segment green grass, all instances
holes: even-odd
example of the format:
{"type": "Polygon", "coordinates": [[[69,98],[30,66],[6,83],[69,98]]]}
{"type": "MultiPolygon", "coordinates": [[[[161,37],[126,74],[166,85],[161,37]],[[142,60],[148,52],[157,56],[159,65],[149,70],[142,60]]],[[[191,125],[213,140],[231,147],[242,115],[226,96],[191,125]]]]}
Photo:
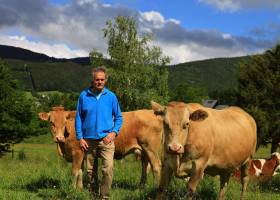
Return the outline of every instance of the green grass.
{"type": "MultiPolygon", "coordinates": [[[[85,189],[81,190],[73,189],[71,183],[71,164],[66,162],[57,156],[56,147],[54,143],[52,143],[50,134],[37,137],[30,138],[21,143],[14,146],[14,155],[8,154],[0,159],[0,199],[8,200],[51,199],[87,200],[91,199],[90,193],[85,189]]],[[[149,173],[147,185],[144,190],[138,187],[141,169],[140,162],[136,162],[133,156],[129,156],[121,161],[115,161],[114,173],[114,177],[111,194],[113,200],[139,200],[154,199],[156,193],[155,190],[153,178],[151,173],[149,173]]],[[[253,200],[276,200],[280,199],[280,176],[276,176],[270,182],[264,183],[250,183],[246,199],[253,200]]],[[[218,195],[219,184],[218,177],[211,177],[205,176],[198,187],[198,195],[200,199],[216,199],[218,195]]],[[[184,199],[186,194],[185,185],[183,180],[173,178],[167,195],[166,199],[184,199]]],[[[226,195],[226,199],[234,200],[239,199],[241,184],[235,180],[231,180],[226,195]]],[[[255,157],[269,157],[269,148],[260,148],[255,157]]]]}

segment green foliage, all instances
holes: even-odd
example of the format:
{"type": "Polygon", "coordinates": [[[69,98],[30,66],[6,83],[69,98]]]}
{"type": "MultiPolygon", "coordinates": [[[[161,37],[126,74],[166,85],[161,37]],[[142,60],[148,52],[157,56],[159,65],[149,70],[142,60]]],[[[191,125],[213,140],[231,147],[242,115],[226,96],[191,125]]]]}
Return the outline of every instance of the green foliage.
{"type": "MultiPolygon", "coordinates": [[[[7,62],[12,72],[14,78],[20,81],[25,90],[33,90],[32,82],[30,76],[31,73],[34,80],[35,90],[36,92],[41,91],[50,91],[57,90],[63,92],[79,92],[89,85],[91,67],[77,64],[72,62],[41,62],[6,59],[5,61],[7,62]],[[26,72],[26,68],[29,68],[30,73],[26,72]]],[[[168,66],[168,86],[172,92],[178,85],[184,84],[193,87],[200,86],[204,88],[209,92],[217,90],[220,91],[237,88],[237,81],[235,74],[237,66],[240,61],[248,59],[248,57],[242,57],[238,58],[220,58],[184,63],[172,66],[168,66]]],[[[109,59],[104,59],[102,54],[94,50],[90,55],[92,64],[93,62],[95,66],[105,65],[103,66],[114,67],[109,59]]]]}
{"type": "Polygon", "coordinates": [[[220,90],[222,91],[217,90],[211,91],[209,95],[211,99],[216,99],[218,100],[219,104],[226,105],[236,105],[237,103],[238,95],[238,91],[235,89],[229,89],[225,90],[220,90]]]}
{"type": "Polygon", "coordinates": [[[177,65],[169,66],[169,86],[171,90],[175,89],[179,85],[185,84],[186,85],[193,86],[197,87],[198,86],[205,88],[209,92],[217,90],[220,91],[231,89],[237,89],[237,80],[235,75],[237,70],[238,65],[241,61],[249,59],[247,57],[237,57],[233,58],[221,58],[209,59],[200,61],[196,61],[178,64],[177,65]]]}
{"type": "Polygon", "coordinates": [[[70,93],[52,92],[42,92],[40,93],[35,93],[34,95],[36,98],[39,105],[37,109],[39,111],[44,111],[48,112],[48,111],[52,110],[52,107],[57,106],[63,106],[65,110],[76,110],[77,98],[78,100],[79,93],[73,93],[75,92],[70,93]]]}
{"type": "Polygon", "coordinates": [[[169,100],[168,89],[168,85],[167,81],[168,77],[168,72],[166,66],[169,62],[169,58],[162,55],[162,50],[158,47],[150,45],[152,37],[149,35],[145,35],[140,38],[138,35],[136,23],[133,18],[118,16],[113,23],[110,19],[107,23],[107,28],[104,29],[104,37],[107,38],[108,44],[108,50],[110,63],[109,65],[100,53],[93,51],[90,55],[94,66],[103,65],[109,67],[109,76],[108,87],[117,94],[123,111],[133,110],[141,108],[148,108],[151,100],[155,100],[165,104],[169,100]]]}
{"type": "Polygon", "coordinates": [[[194,102],[201,103],[203,99],[209,99],[206,89],[196,86],[189,86],[185,84],[177,85],[175,89],[171,91],[171,101],[182,101],[187,103],[194,102]]]}
{"type": "Polygon", "coordinates": [[[0,153],[9,150],[10,144],[15,143],[21,140],[28,133],[29,129],[29,125],[32,118],[32,111],[31,109],[32,105],[28,98],[27,99],[23,91],[19,86],[17,82],[12,77],[9,69],[5,65],[1,59],[0,62],[0,121],[0,153]]]}
{"type": "Polygon", "coordinates": [[[280,75],[280,44],[277,44],[273,49],[267,50],[264,54],[252,56],[249,61],[241,64],[240,63],[238,77],[240,97],[239,100],[240,105],[246,108],[247,111],[252,114],[256,121],[258,126],[258,140],[259,144],[264,144],[269,141],[273,135],[278,136],[280,135],[280,75]]]}
{"type": "Polygon", "coordinates": [[[73,62],[37,62],[17,60],[7,59],[7,62],[13,73],[14,78],[19,80],[23,86],[25,90],[37,91],[52,91],[56,90],[64,92],[79,92],[90,84],[89,80],[90,76],[91,67],[77,64],[73,62]],[[26,68],[28,68],[28,72],[26,72],[26,68]],[[31,82],[33,78],[33,83],[31,82]]]}

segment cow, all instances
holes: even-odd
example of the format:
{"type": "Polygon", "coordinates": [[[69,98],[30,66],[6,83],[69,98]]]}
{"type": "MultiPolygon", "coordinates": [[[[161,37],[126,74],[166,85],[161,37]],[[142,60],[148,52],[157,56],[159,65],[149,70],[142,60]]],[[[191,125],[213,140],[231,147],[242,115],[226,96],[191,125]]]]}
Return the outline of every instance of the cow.
{"type": "Polygon", "coordinates": [[[54,142],[56,142],[57,146],[57,151],[59,155],[69,162],[72,162],[72,183],[75,188],[83,188],[83,176],[82,172],[83,164],[84,153],[80,147],[79,143],[76,138],[74,123],[74,119],[76,112],[74,111],[65,111],[63,106],[56,106],[58,107],[53,107],[51,111],[47,113],[45,112],[41,112],[38,114],[40,119],[44,121],[49,121],[51,125],[51,131],[54,142]]]}
{"type": "Polygon", "coordinates": [[[187,199],[192,199],[195,194],[196,188],[199,182],[203,177],[204,173],[208,174],[212,176],[220,175],[220,186],[219,199],[224,199],[227,186],[232,172],[241,166],[241,177],[242,187],[241,198],[242,200],[249,180],[248,173],[248,168],[251,159],[256,149],[256,144],[257,130],[255,120],[247,113],[240,108],[236,107],[229,107],[222,110],[218,110],[207,108],[195,103],[186,104],[182,102],[171,102],[164,106],[152,101],[151,104],[155,114],[159,116],[163,119],[164,129],[164,145],[161,177],[156,199],[163,199],[173,173],[178,177],[188,179],[187,188],[187,199]]]}
{"type": "MultiPolygon", "coordinates": [[[[277,152],[273,152],[275,153],[272,153],[270,158],[266,159],[254,159],[252,160],[249,168],[248,173],[251,179],[256,180],[263,181],[267,181],[271,179],[274,176],[280,173],[280,154],[277,152]]],[[[239,169],[234,172],[234,178],[238,180],[240,179],[240,173],[241,175],[240,169],[239,169]]]]}
{"type": "MultiPolygon", "coordinates": [[[[159,181],[161,169],[160,150],[162,140],[163,128],[161,119],[155,116],[152,110],[136,110],[138,111],[124,112],[122,113],[124,121],[121,129],[118,135],[115,139],[115,150],[114,159],[120,159],[127,155],[127,154],[134,153],[141,159],[142,165],[142,171],[140,183],[140,187],[144,187],[147,177],[148,170],[150,164],[155,178],[155,182],[158,183],[159,181]]],[[[58,152],[66,158],[72,156],[73,160],[69,159],[72,163],[72,171],[74,187],[82,188],[80,175],[82,174],[81,170],[84,154],[80,147],[79,143],[76,138],[75,129],[75,111],[64,111],[64,107],[54,107],[53,110],[47,113],[39,113],[40,120],[50,120],[53,137],[58,146],[58,152]]],[[[97,176],[93,174],[94,178],[97,176]]]]}

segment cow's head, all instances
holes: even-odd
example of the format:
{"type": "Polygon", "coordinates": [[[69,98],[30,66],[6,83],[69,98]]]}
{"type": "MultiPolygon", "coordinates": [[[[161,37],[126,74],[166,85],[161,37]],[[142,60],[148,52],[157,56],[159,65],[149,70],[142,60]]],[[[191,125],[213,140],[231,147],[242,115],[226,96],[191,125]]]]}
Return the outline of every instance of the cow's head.
{"type": "Polygon", "coordinates": [[[49,121],[51,125],[51,131],[53,136],[53,140],[56,142],[65,142],[65,137],[67,134],[66,130],[67,120],[75,115],[75,112],[73,111],[64,111],[64,107],[60,107],[53,107],[51,111],[47,113],[45,112],[41,112],[38,114],[40,119],[45,121],[49,121]]]}
{"type": "Polygon", "coordinates": [[[163,118],[164,124],[165,140],[165,144],[169,153],[173,153],[178,154],[184,153],[184,147],[186,143],[189,131],[190,123],[192,121],[198,121],[203,120],[208,117],[207,113],[201,109],[195,110],[197,111],[192,112],[188,109],[186,104],[182,102],[170,102],[167,106],[163,106],[155,102],[151,102],[154,113],[159,116],[163,118]]]}
{"type": "Polygon", "coordinates": [[[275,152],[271,154],[271,158],[276,160],[276,165],[277,165],[275,169],[275,172],[280,172],[280,153],[276,152],[275,152]]]}

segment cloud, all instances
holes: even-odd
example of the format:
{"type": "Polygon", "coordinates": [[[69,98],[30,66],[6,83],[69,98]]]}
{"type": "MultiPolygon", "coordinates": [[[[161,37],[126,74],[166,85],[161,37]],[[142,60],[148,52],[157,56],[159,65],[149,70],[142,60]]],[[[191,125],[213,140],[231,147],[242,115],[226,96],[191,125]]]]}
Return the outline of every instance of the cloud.
{"type": "MultiPolygon", "coordinates": [[[[114,6],[110,4],[103,4],[95,0],[73,0],[66,4],[51,4],[46,0],[8,0],[0,0],[0,10],[1,14],[0,23],[1,37],[0,44],[18,46],[40,52],[55,57],[68,57],[86,56],[93,48],[107,55],[107,46],[106,41],[103,37],[102,29],[106,27],[106,21],[120,15],[136,17],[139,27],[140,33],[150,33],[154,34],[155,38],[154,44],[160,46],[165,54],[170,55],[172,59],[172,64],[200,59],[219,57],[228,57],[245,55],[261,51],[273,45],[271,40],[265,40],[260,37],[246,37],[236,36],[216,30],[188,30],[182,27],[180,21],[173,19],[166,19],[161,13],[154,11],[144,12],[140,12],[119,6],[114,6]],[[13,32],[14,37],[10,37],[9,32],[13,32]]],[[[230,6],[233,8],[239,2],[237,9],[241,6],[245,4],[240,1],[227,0],[221,1],[199,0],[211,4],[222,2],[225,9],[230,6]]]]}
{"type": "Polygon", "coordinates": [[[231,0],[199,0],[199,2],[205,3],[215,7],[223,11],[235,11],[243,9],[250,9],[269,8],[275,8],[280,7],[280,1],[274,0],[231,0]]]}
{"type": "Polygon", "coordinates": [[[10,36],[6,36],[0,35],[0,44],[7,45],[24,48],[36,52],[46,54],[52,57],[61,58],[85,57],[88,56],[88,52],[80,49],[81,50],[75,49],[77,50],[70,49],[67,45],[63,44],[55,44],[51,45],[46,43],[40,42],[36,42],[28,40],[25,36],[16,36],[18,35],[10,36]]]}
{"type": "Polygon", "coordinates": [[[158,13],[153,12],[148,15],[144,13],[141,13],[141,27],[145,28],[142,30],[149,30],[149,32],[154,34],[156,38],[155,44],[161,47],[166,55],[170,55],[172,59],[172,64],[177,63],[196,60],[219,57],[230,57],[246,55],[261,52],[268,48],[272,47],[274,44],[271,40],[265,39],[267,40],[241,36],[234,36],[228,33],[224,33],[217,30],[186,30],[178,23],[171,20],[166,20],[158,13]],[[150,15],[158,16],[157,17],[151,18],[150,15]],[[154,19],[154,22],[150,23],[151,19],[154,19]]]}
{"type": "Polygon", "coordinates": [[[163,48],[165,53],[169,55],[173,55],[171,56],[172,60],[172,64],[181,63],[196,60],[202,60],[206,59],[213,58],[216,56],[214,55],[219,55],[219,57],[228,57],[228,55],[231,55],[231,57],[247,55],[247,52],[239,48],[234,49],[218,48],[212,48],[210,47],[197,45],[196,43],[192,43],[186,44],[176,45],[168,43],[164,45],[163,43],[160,44],[164,46],[167,48],[163,48]],[[174,52],[178,52],[175,55],[174,52]]]}
{"type": "Polygon", "coordinates": [[[89,51],[94,47],[104,52],[106,50],[105,41],[103,37],[102,29],[105,28],[106,22],[108,19],[112,19],[118,15],[123,15],[132,16],[134,11],[119,7],[112,7],[107,4],[103,5],[94,0],[73,0],[70,4],[60,5],[48,4],[48,0],[20,0],[22,1],[14,0],[4,1],[6,0],[0,0],[0,7],[1,15],[5,16],[5,19],[0,19],[0,29],[3,29],[11,27],[16,27],[21,32],[27,35],[31,35],[46,43],[71,43],[72,48],[82,48],[89,51]]]}

